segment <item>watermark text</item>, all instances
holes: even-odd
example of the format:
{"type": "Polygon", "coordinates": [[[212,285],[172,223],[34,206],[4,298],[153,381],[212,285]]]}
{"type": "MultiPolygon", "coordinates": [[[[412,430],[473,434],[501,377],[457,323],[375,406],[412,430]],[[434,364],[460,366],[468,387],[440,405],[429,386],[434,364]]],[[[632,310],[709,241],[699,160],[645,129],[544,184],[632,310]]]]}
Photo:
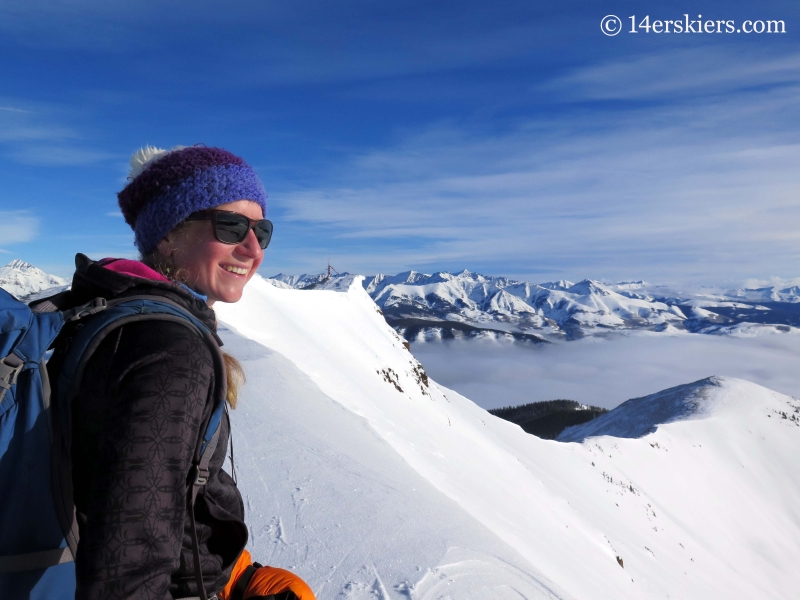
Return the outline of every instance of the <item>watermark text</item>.
{"type": "Polygon", "coordinates": [[[607,15],[600,22],[601,31],[608,36],[615,36],[623,32],[632,34],[786,34],[786,21],[773,19],[744,20],[738,23],[734,20],[729,19],[725,20],[704,18],[701,14],[695,18],[685,13],[680,19],[651,19],[650,15],[639,17],[632,15],[627,18],[627,23],[615,15],[607,15]]]}

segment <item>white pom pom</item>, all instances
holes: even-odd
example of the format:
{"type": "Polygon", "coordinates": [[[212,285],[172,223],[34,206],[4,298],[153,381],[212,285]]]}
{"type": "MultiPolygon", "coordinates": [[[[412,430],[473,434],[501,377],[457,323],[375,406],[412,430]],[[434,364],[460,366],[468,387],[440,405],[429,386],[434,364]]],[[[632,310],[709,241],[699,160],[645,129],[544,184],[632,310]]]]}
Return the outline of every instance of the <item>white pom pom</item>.
{"type": "Polygon", "coordinates": [[[150,145],[146,145],[138,150],[131,156],[130,163],[130,169],[128,179],[133,180],[149,165],[171,152],[185,148],[185,146],[176,146],[169,150],[161,149],[150,145]]]}

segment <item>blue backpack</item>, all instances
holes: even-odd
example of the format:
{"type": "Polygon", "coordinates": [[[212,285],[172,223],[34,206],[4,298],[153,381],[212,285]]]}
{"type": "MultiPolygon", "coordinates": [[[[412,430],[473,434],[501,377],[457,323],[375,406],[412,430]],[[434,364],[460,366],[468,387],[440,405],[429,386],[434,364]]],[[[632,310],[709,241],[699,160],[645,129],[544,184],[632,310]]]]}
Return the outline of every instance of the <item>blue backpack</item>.
{"type": "MultiPolygon", "coordinates": [[[[70,406],[79,389],[85,365],[104,338],[112,331],[125,324],[142,320],[166,320],[184,324],[197,332],[211,349],[217,373],[224,373],[224,360],[213,335],[201,322],[178,305],[162,297],[134,296],[108,301],[98,298],[87,304],[66,310],[58,310],[69,292],[63,293],[28,306],[0,288],[0,599],[73,600],[76,586],[74,562],[78,541],[78,531],[72,497],[70,450],[70,406]],[[56,392],[52,397],[45,363],[48,350],[66,323],[81,320],[71,342],[58,377],[56,392]]],[[[218,441],[226,394],[226,377],[216,377],[215,401],[197,442],[192,470],[187,479],[187,495],[193,538],[194,565],[200,594],[204,598],[193,506],[198,493],[207,481],[209,463],[218,441]]]]}

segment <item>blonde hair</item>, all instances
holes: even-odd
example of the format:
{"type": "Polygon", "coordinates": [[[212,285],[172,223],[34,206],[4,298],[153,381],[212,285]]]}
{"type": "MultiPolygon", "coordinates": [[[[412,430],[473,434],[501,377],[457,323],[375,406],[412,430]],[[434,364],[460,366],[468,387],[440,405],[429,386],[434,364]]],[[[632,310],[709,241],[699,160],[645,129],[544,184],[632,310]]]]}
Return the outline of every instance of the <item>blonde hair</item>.
{"type": "Polygon", "coordinates": [[[239,388],[246,383],[246,377],[245,372],[241,364],[234,356],[222,351],[225,367],[227,386],[227,401],[232,410],[236,408],[238,397],[239,388]]]}
{"type": "MultiPolygon", "coordinates": [[[[239,388],[246,383],[246,375],[241,363],[234,357],[223,350],[222,353],[224,364],[227,387],[227,394],[226,399],[231,408],[235,410],[237,403],[239,388]]],[[[183,268],[176,268],[172,257],[165,256],[156,249],[140,258],[141,262],[172,281],[185,284],[188,279],[188,274],[183,268]]]]}

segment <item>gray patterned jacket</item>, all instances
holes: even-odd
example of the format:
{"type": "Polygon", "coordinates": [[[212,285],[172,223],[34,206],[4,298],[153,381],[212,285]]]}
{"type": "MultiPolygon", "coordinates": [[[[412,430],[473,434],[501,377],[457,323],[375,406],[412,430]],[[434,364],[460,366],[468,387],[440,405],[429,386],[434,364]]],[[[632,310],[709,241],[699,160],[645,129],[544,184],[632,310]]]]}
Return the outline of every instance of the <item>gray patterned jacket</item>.
{"type": "MultiPolygon", "coordinates": [[[[88,364],[78,396],[73,403],[73,486],[80,536],[77,561],[77,600],[167,599],[197,596],[187,505],[187,475],[203,421],[211,405],[215,374],[210,350],[200,338],[184,325],[160,321],[125,324],[104,340],[88,364]]],[[[211,476],[195,507],[205,587],[209,596],[226,585],[230,571],[248,539],[241,496],[232,478],[222,469],[229,436],[229,422],[224,418],[220,441],[210,463],[211,476]]],[[[77,305],[99,296],[110,298],[141,294],[161,295],[184,306],[214,331],[216,327],[214,311],[179,285],[137,278],[108,270],[93,262],[80,265],[73,279],[72,298],[77,305]]],[[[57,381],[56,373],[69,338],[68,328],[48,365],[52,381],[57,381]]]]}

